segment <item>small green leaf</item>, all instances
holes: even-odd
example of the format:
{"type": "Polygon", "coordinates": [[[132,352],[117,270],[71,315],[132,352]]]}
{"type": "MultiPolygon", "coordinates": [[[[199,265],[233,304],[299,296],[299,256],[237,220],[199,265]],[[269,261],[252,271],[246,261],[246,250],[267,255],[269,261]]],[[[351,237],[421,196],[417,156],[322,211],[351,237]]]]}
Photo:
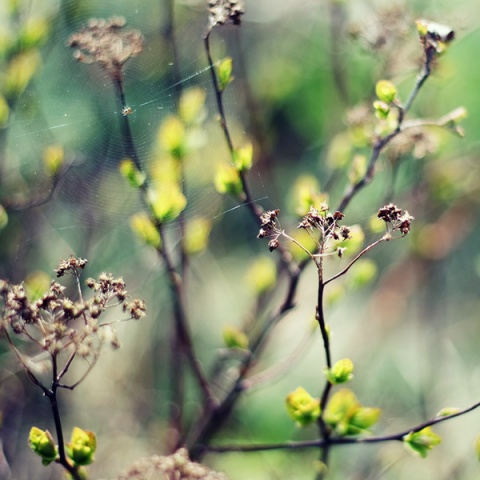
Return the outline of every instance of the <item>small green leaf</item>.
{"type": "Polygon", "coordinates": [[[380,100],[373,101],[373,105],[375,112],[376,117],[380,119],[380,120],[384,120],[387,119],[390,112],[390,108],[389,104],[385,102],[380,100]]]}
{"type": "Polygon", "coordinates": [[[428,427],[416,432],[411,432],[403,438],[404,444],[408,450],[421,457],[425,458],[430,450],[435,446],[441,443],[442,440],[441,437],[436,434],[432,431],[430,427],[428,427]]]}

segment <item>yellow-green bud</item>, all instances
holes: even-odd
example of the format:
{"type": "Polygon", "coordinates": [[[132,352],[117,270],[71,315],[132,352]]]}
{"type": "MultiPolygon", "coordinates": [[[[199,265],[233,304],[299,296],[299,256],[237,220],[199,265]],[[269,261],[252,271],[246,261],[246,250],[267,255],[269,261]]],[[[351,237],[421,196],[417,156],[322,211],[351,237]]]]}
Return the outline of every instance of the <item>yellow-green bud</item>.
{"type": "Polygon", "coordinates": [[[137,188],[141,187],[144,183],[146,179],[146,175],[138,169],[132,160],[127,157],[120,162],[119,169],[123,177],[127,179],[130,184],[133,188],[137,188]]]}
{"type": "Polygon", "coordinates": [[[233,196],[237,196],[243,192],[243,188],[241,180],[238,171],[234,167],[230,165],[220,164],[217,169],[214,182],[216,188],[219,193],[229,194],[233,196]]]}
{"type": "Polygon", "coordinates": [[[160,127],[158,134],[158,141],[162,148],[169,152],[173,158],[180,159],[185,155],[186,149],[186,137],[185,126],[178,116],[170,115],[163,122],[160,127]]]}
{"type": "Polygon", "coordinates": [[[58,451],[53,438],[49,431],[47,430],[44,431],[36,427],[32,427],[30,431],[29,436],[28,443],[31,449],[42,458],[42,462],[45,466],[49,464],[56,459],[58,455],[58,451]]]}
{"type": "Polygon", "coordinates": [[[291,392],[286,398],[286,405],[287,411],[291,418],[296,421],[297,425],[302,426],[302,427],[310,424],[316,421],[319,417],[321,412],[320,409],[320,400],[314,398],[302,387],[298,387],[295,391],[291,392]]]}
{"type": "Polygon", "coordinates": [[[346,358],[341,360],[337,361],[331,369],[325,368],[324,372],[328,381],[332,384],[338,384],[345,383],[349,381],[353,378],[353,371],[354,367],[353,363],[350,359],[346,358]]]}
{"type": "Polygon", "coordinates": [[[66,451],[68,456],[69,456],[76,466],[84,466],[93,463],[96,449],[96,438],[94,433],[90,431],[85,431],[75,426],[72,432],[71,442],[66,444],[66,451]]]}
{"type": "Polygon", "coordinates": [[[404,444],[407,449],[415,454],[425,458],[430,450],[435,446],[441,443],[442,440],[441,437],[436,434],[432,431],[430,427],[427,427],[417,432],[411,432],[403,437],[404,444]]]}
{"type": "Polygon", "coordinates": [[[158,248],[161,246],[161,238],[159,233],[155,226],[151,220],[146,213],[140,213],[132,216],[130,222],[131,228],[145,244],[158,248]]]}
{"type": "Polygon", "coordinates": [[[375,116],[381,120],[383,120],[387,119],[390,112],[390,108],[389,104],[385,102],[380,100],[377,100],[373,102],[373,106],[375,110],[375,116]]]}
{"type": "Polygon", "coordinates": [[[8,216],[7,212],[4,207],[0,204],[0,230],[1,230],[7,226],[8,222],[8,216]]]}
{"type": "Polygon", "coordinates": [[[60,145],[49,145],[43,152],[43,159],[45,171],[52,176],[56,176],[60,171],[64,162],[64,148],[60,145]]]}
{"type": "Polygon", "coordinates": [[[228,348],[232,348],[247,349],[249,342],[247,335],[237,327],[233,326],[226,326],[223,331],[223,339],[225,344],[228,348]]]}
{"type": "Polygon", "coordinates": [[[381,80],[376,83],[375,91],[378,98],[382,101],[388,104],[392,103],[395,99],[397,94],[397,90],[394,84],[387,80],[381,80]]]}
{"type": "Polygon", "coordinates": [[[181,119],[186,125],[190,125],[198,121],[202,116],[202,112],[204,109],[204,105],[206,97],[206,91],[202,88],[198,87],[195,87],[184,90],[182,93],[179,101],[178,112],[181,119]]]}
{"type": "Polygon", "coordinates": [[[232,75],[233,66],[233,62],[231,57],[227,57],[218,64],[217,69],[219,88],[220,91],[224,91],[228,84],[232,82],[234,78],[232,75]]]}
{"type": "Polygon", "coordinates": [[[253,146],[250,142],[242,147],[235,149],[233,153],[233,162],[236,168],[239,172],[243,172],[247,171],[251,168],[253,161],[253,146]]]}

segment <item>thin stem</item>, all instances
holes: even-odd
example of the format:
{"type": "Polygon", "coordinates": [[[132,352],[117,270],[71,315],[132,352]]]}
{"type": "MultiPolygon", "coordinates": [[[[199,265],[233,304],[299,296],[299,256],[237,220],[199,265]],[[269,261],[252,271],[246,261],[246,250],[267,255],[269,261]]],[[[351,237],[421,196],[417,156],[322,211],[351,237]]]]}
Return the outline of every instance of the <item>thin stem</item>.
{"type": "Polygon", "coordinates": [[[183,288],[182,279],[175,269],[171,258],[165,247],[165,236],[162,224],[157,224],[157,228],[160,234],[162,241],[162,247],[159,252],[165,264],[174,301],[174,311],[176,334],[178,335],[179,343],[188,360],[202,392],[207,411],[215,406],[217,402],[206,378],[203,373],[198,360],[195,354],[187,320],[183,297],[183,288]]]}
{"type": "Polygon", "coordinates": [[[425,59],[422,69],[410,94],[407,101],[403,107],[397,105],[398,113],[397,125],[393,132],[376,140],[374,144],[367,168],[365,174],[359,181],[354,184],[349,186],[337,209],[337,210],[343,213],[352,199],[356,194],[373,180],[376,163],[383,148],[402,131],[402,125],[406,114],[410,109],[412,104],[421,88],[431,73],[431,66],[436,53],[434,48],[430,47],[425,47],[425,59]]]}
{"type": "MultiPolygon", "coordinates": [[[[130,126],[128,115],[122,115],[123,122],[121,120],[122,135],[125,145],[125,155],[132,160],[139,171],[143,171],[143,168],[137,154],[130,126]]],[[[122,111],[127,108],[126,98],[123,86],[122,72],[118,72],[118,74],[113,76],[113,82],[116,92],[118,100],[121,106],[122,111]]],[[[145,183],[143,188],[146,188],[145,183]]]]}
{"type": "Polygon", "coordinates": [[[386,241],[386,237],[383,237],[369,245],[364,249],[342,270],[325,281],[324,286],[347,273],[350,269],[359,259],[373,248],[382,242],[386,241]]]}
{"type": "Polygon", "coordinates": [[[393,441],[402,441],[407,434],[418,432],[426,428],[466,414],[480,407],[480,401],[469,407],[451,415],[439,417],[435,417],[411,428],[394,434],[379,436],[365,437],[357,438],[347,437],[329,438],[328,441],[323,440],[301,441],[290,441],[286,442],[256,445],[216,445],[204,446],[204,449],[209,452],[223,453],[228,452],[253,452],[273,450],[293,450],[309,448],[323,448],[328,445],[372,444],[393,441]]]}

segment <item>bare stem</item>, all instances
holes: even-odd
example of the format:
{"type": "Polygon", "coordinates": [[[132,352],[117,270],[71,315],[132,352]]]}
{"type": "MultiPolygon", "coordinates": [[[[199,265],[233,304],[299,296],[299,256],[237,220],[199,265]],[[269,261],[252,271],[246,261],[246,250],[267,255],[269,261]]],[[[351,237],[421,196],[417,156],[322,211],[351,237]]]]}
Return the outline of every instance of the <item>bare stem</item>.
{"type": "Polygon", "coordinates": [[[228,452],[254,452],[272,450],[292,450],[310,448],[323,448],[327,445],[342,445],[382,443],[392,441],[403,441],[404,437],[410,433],[418,432],[426,428],[466,414],[480,407],[480,402],[478,402],[454,414],[440,417],[435,417],[411,428],[394,434],[379,436],[364,437],[358,438],[347,437],[329,438],[327,442],[324,440],[300,441],[296,442],[292,441],[277,443],[257,445],[216,445],[204,446],[204,449],[209,452],[223,453],[228,452]]]}

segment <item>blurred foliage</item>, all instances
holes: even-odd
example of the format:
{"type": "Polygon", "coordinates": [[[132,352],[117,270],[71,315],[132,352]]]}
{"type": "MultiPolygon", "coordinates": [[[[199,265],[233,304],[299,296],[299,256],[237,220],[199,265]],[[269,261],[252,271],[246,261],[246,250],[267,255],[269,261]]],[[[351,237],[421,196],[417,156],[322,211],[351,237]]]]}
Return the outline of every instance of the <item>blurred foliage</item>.
{"type": "MultiPolygon", "coordinates": [[[[159,246],[160,239],[142,208],[138,195],[118,170],[124,154],[118,123],[123,114],[105,72],[74,61],[64,42],[89,19],[121,15],[145,36],[145,51],[126,65],[125,88],[133,134],[142,163],[159,183],[157,218],[167,221],[167,237],[177,246],[183,238],[178,216],[186,220],[185,243],[192,256],[187,293],[191,325],[200,360],[208,370],[227,346],[246,347],[244,332],[253,330],[261,308],[275,308],[282,299],[278,292],[269,296],[274,275],[282,285],[282,273],[264,260],[267,245],[255,239],[258,229],[247,209],[221,193],[239,194],[241,187],[218,124],[216,107],[201,39],[208,18],[203,0],[175,1],[175,34],[178,64],[171,43],[167,0],[11,0],[0,2],[0,278],[24,281],[34,296],[59,259],[75,254],[89,259],[88,276],[111,270],[123,275],[135,296],[141,296],[148,306],[149,318],[122,336],[123,350],[113,356],[105,354],[81,388],[60,398],[67,430],[79,423],[96,432],[98,445],[91,478],[111,478],[140,456],[161,454],[168,442],[168,360],[171,304],[161,262],[147,245],[159,246]],[[180,167],[186,178],[177,178],[180,167]]],[[[423,87],[407,118],[438,119],[462,105],[469,113],[462,121],[464,139],[435,126],[400,137],[381,156],[373,183],[361,192],[347,209],[345,221],[362,233],[350,241],[349,254],[379,235],[369,219],[387,201],[392,200],[416,217],[411,237],[382,245],[340,282],[328,286],[327,316],[335,359],[350,357],[355,364],[355,377],[349,386],[365,403],[382,409],[375,433],[401,431],[423,421],[448,404],[463,408],[479,400],[478,325],[480,148],[476,132],[480,131],[480,65],[475,62],[480,37],[478,1],[444,2],[329,1],[307,6],[297,1],[247,0],[245,20],[239,29],[222,28],[212,34],[213,52],[224,70],[226,112],[238,150],[235,160],[245,170],[254,198],[267,209],[280,208],[282,227],[298,239],[298,217],[311,203],[327,201],[334,210],[348,183],[362,175],[373,131],[390,128],[388,111],[383,125],[375,116],[374,100],[391,101],[374,91],[378,81],[388,79],[395,87],[396,97],[405,102],[423,59],[414,20],[423,17],[453,28],[456,38],[435,64],[433,75],[423,87]]],[[[362,445],[334,449],[329,479],[478,478],[478,424],[474,412],[436,427],[443,440],[422,462],[394,444],[362,445]]],[[[301,384],[316,397],[323,385],[323,348],[320,335],[276,381],[247,392],[214,442],[274,442],[317,438],[316,428],[296,429],[285,413],[284,396],[301,384]]],[[[12,478],[62,478],[61,470],[40,469],[26,442],[32,424],[53,432],[50,411],[22,373],[15,375],[15,360],[0,342],[0,408],[3,418],[0,436],[12,478]]],[[[235,479],[312,478],[318,451],[208,455],[205,461],[235,479]]],[[[301,282],[295,309],[275,328],[255,371],[259,373],[290,355],[310,329],[316,301],[316,271],[307,269],[301,282]]],[[[192,383],[186,393],[189,419],[198,411],[196,386],[192,383]]],[[[350,260],[330,259],[325,267],[334,274],[350,260]]],[[[379,411],[372,410],[368,421],[356,426],[363,430],[377,422],[379,411]]],[[[306,257],[304,251],[291,244],[285,245],[299,261],[306,257]]],[[[348,430],[354,422],[349,418],[331,424],[348,430]]],[[[413,434],[409,444],[421,454],[413,434]]],[[[131,169],[129,179],[142,183],[131,169]]],[[[310,249],[308,236],[300,241],[310,249]]]]}

